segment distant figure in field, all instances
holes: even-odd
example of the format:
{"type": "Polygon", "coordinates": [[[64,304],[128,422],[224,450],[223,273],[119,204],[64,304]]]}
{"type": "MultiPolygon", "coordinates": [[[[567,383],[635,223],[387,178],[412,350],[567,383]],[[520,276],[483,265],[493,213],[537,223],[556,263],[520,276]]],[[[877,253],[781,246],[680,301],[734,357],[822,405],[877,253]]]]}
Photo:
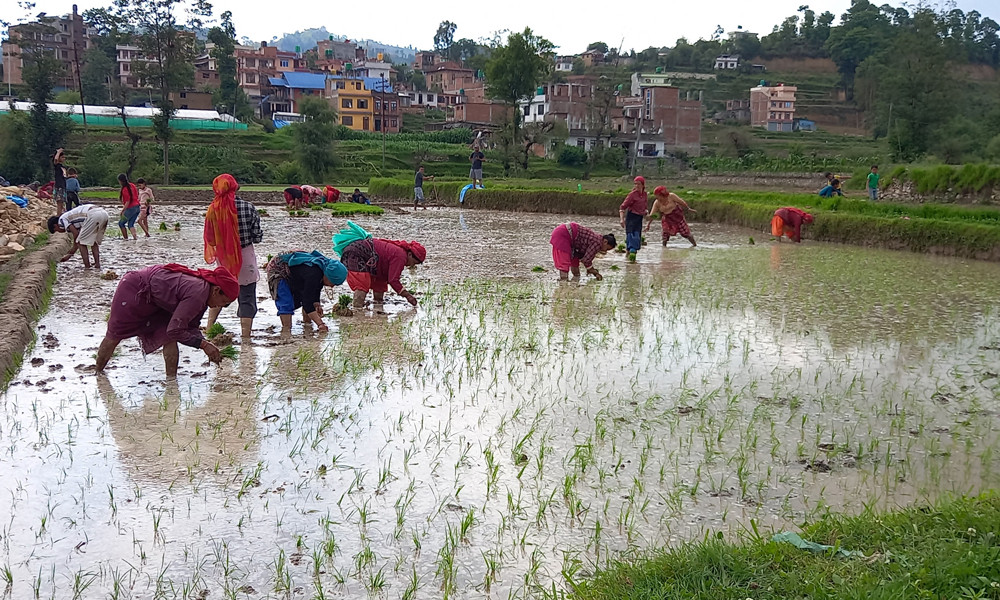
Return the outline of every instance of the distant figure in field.
{"type": "Polygon", "coordinates": [[[65,159],[64,148],[60,148],[52,155],[53,177],[53,182],[52,197],[56,205],[57,213],[61,214],[65,211],[66,189],[66,172],[63,164],[65,159]]]}
{"type": "Polygon", "coordinates": [[[351,202],[361,204],[371,205],[369,198],[365,194],[361,192],[359,188],[355,188],[355,189],[351,197],[351,202]]]}
{"type": "Polygon", "coordinates": [[[423,208],[426,209],[423,187],[423,183],[425,179],[429,180],[433,180],[435,176],[425,175],[424,167],[421,164],[415,174],[414,187],[414,199],[415,197],[414,207],[415,211],[418,207],[418,204],[424,204],[423,208]]]}
{"type": "Polygon", "coordinates": [[[801,243],[801,229],[803,224],[812,224],[814,220],[814,216],[794,207],[784,207],[775,211],[771,222],[772,234],[780,242],[783,235],[797,243],[801,243]]]}
{"type": "Polygon", "coordinates": [[[638,175],[634,180],[634,187],[620,206],[620,217],[621,225],[626,231],[626,240],[627,258],[631,263],[636,261],[637,253],[641,247],[641,242],[643,221],[648,211],[648,195],[645,189],[645,178],[638,175]]]}
{"type": "Polygon", "coordinates": [[[568,280],[570,271],[575,279],[580,276],[579,266],[582,262],[588,274],[593,276],[599,281],[604,279],[597,269],[593,267],[593,261],[597,254],[607,252],[617,247],[617,241],[614,235],[610,233],[602,236],[593,230],[572,222],[559,225],[554,229],[550,238],[553,260],[556,268],[560,273],[560,280],[568,280]]]}
{"type": "Polygon", "coordinates": [[[654,202],[650,210],[645,232],[648,232],[652,223],[655,214],[660,216],[662,230],[662,245],[666,247],[671,235],[679,235],[689,241],[693,247],[697,245],[685,218],[685,211],[696,212],[682,199],[677,195],[669,191],[663,186],[658,186],[654,191],[654,202]]]}
{"type": "Polygon", "coordinates": [[[827,180],[827,185],[822,188],[818,193],[820,197],[831,197],[835,194],[842,196],[844,195],[841,187],[842,185],[840,180],[831,173],[828,172],[824,175],[827,180]]]}
{"type": "Polygon", "coordinates": [[[109,220],[109,215],[104,209],[92,204],[83,204],[58,216],[53,216],[48,219],[47,227],[50,233],[67,232],[71,234],[74,244],[70,251],[61,258],[61,262],[67,262],[73,255],[79,248],[85,268],[90,268],[90,261],[88,250],[93,254],[94,268],[101,269],[99,246],[104,237],[109,220]]]}
{"type": "Polygon", "coordinates": [[[135,225],[140,213],[140,201],[137,186],[133,183],[131,183],[125,173],[118,174],[118,180],[121,187],[119,197],[122,204],[122,212],[118,222],[119,227],[121,231],[123,240],[128,240],[128,232],[132,232],[132,239],[137,240],[135,225]]]}
{"type": "Polygon", "coordinates": [[[471,167],[470,176],[473,186],[479,187],[483,187],[483,163],[486,157],[477,144],[470,156],[471,167]]]}
{"type": "Polygon", "coordinates": [[[67,169],[66,182],[66,211],[81,205],[80,198],[81,187],[77,177],[79,172],[74,168],[67,169]]]}
{"type": "Polygon", "coordinates": [[[302,185],[301,189],[303,193],[303,198],[306,205],[314,202],[321,201],[323,194],[320,190],[310,185],[302,185]]]}
{"type": "Polygon", "coordinates": [[[194,269],[178,264],[152,266],[125,274],[119,283],[112,301],[106,335],[98,349],[96,371],[103,372],[119,343],[126,338],[138,337],[144,354],[152,353],[162,347],[167,377],[175,377],[178,369],[179,357],[178,343],[202,350],[212,362],[221,362],[221,350],[205,339],[200,328],[201,320],[206,308],[227,306],[237,298],[239,287],[236,277],[222,266],[214,270],[194,269]]]}
{"type": "Polygon", "coordinates": [[[879,182],[880,178],[877,165],[873,165],[870,172],[867,177],[867,187],[870,201],[877,201],[879,198],[879,182]]]}
{"type": "Polygon", "coordinates": [[[334,203],[338,202],[341,194],[340,190],[330,185],[325,185],[325,203],[334,203]]]}
{"type": "Polygon", "coordinates": [[[136,181],[140,202],[140,210],[137,222],[140,228],[144,231],[145,237],[150,237],[148,225],[148,217],[152,209],[152,204],[155,199],[152,189],[148,187],[144,179],[140,178],[136,181]]]}
{"type": "Polygon", "coordinates": [[[286,207],[292,209],[298,209],[304,205],[304,196],[302,188],[296,185],[283,189],[283,195],[286,202],[286,207]]]}

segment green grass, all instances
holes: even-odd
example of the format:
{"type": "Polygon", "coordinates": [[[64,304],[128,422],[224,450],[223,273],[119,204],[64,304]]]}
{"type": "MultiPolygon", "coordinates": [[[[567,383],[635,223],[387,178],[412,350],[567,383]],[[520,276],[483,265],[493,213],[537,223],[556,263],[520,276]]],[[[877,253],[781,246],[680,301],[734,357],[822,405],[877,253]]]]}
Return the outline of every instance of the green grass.
{"type": "Polygon", "coordinates": [[[627,600],[675,598],[708,599],[865,598],[873,600],[895,598],[1000,598],[1000,497],[991,495],[942,501],[935,505],[909,508],[884,514],[868,512],[858,516],[831,516],[803,527],[802,538],[863,553],[866,558],[838,558],[829,553],[814,554],[786,544],[770,542],[767,535],[750,530],[734,543],[711,536],[634,562],[614,565],[575,587],[572,597],[582,600],[627,600]]]}
{"type": "Polygon", "coordinates": [[[384,213],[384,209],[378,206],[361,204],[346,202],[340,202],[332,204],[323,204],[321,208],[330,209],[334,216],[346,216],[362,214],[376,215],[380,215],[384,213]]]}

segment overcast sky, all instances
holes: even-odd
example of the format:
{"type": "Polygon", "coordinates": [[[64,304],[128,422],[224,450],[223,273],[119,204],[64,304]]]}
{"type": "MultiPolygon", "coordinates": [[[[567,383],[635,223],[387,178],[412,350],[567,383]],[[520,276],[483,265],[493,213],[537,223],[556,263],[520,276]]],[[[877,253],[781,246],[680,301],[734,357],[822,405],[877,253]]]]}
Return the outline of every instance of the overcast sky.
{"type": "MultiPolygon", "coordinates": [[[[425,6],[410,0],[381,0],[377,2],[295,2],[288,4],[271,0],[214,0],[215,15],[227,10],[233,11],[238,37],[247,36],[258,41],[309,28],[324,26],[332,33],[352,38],[377,40],[382,43],[426,49],[431,47],[438,24],[446,19],[459,25],[455,37],[484,38],[501,29],[520,30],[528,26],[557,45],[559,54],[581,53],[591,41],[603,41],[612,47],[641,50],[650,46],[671,46],[681,36],[693,41],[711,36],[718,24],[728,32],[740,25],[745,29],[764,35],[807,0],[770,0],[759,2],[724,0],[625,3],[593,0],[560,0],[524,1],[511,3],[471,2],[430,3],[425,6]]],[[[957,7],[966,11],[975,10],[1000,22],[1000,0],[956,0],[957,7]]],[[[71,10],[73,0],[36,0],[35,13],[63,14],[71,10]]],[[[839,17],[850,5],[850,0],[827,0],[809,6],[818,13],[829,10],[839,17]]],[[[1,18],[17,20],[21,15],[13,15],[15,0],[0,0],[4,8],[1,18]]],[[[101,5],[79,1],[79,10],[101,5]]]]}

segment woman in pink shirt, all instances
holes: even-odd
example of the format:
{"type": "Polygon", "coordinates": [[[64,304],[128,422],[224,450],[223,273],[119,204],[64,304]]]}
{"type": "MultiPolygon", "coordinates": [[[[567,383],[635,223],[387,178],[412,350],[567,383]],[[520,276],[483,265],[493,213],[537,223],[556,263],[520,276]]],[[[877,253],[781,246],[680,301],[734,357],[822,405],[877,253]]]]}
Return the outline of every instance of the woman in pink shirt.
{"type": "Polygon", "coordinates": [[[128,240],[128,230],[132,233],[133,239],[137,239],[135,225],[140,213],[140,200],[138,190],[135,184],[130,182],[126,174],[122,173],[118,175],[118,180],[121,186],[120,193],[120,199],[123,209],[118,223],[124,240],[128,240]]]}
{"type": "Polygon", "coordinates": [[[392,287],[395,292],[406,299],[411,305],[416,306],[417,301],[413,294],[406,290],[401,282],[403,268],[423,263],[426,258],[426,249],[419,242],[370,238],[358,240],[347,245],[341,253],[341,261],[348,269],[347,281],[354,293],[354,302],[357,307],[363,306],[368,290],[372,291],[375,304],[382,304],[388,287],[392,287]]]}
{"type": "Polygon", "coordinates": [[[626,245],[629,262],[635,262],[637,253],[641,247],[643,221],[647,213],[648,205],[648,198],[645,188],[645,179],[641,176],[637,176],[634,180],[634,188],[628,195],[620,207],[621,226],[626,230],[626,245]]]}

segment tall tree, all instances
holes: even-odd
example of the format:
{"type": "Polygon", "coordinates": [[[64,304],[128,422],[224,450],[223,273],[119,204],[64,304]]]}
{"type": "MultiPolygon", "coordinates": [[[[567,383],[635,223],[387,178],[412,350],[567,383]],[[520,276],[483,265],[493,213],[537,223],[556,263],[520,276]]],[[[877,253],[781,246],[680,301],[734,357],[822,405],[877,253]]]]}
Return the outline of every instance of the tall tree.
{"type": "Polygon", "coordinates": [[[170,121],[175,113],[169,94],[193,85],[194,80],[193,62],[196,52],[195,35],[185,29],[198,29],[211,14],[211,5],[205,0],[116,0],[115,9],[116,15],[129,25],[133,41],[140,49],[145,60],[133,61],[133,69],[142,84],[152,87],[158,91],[159,97],[155,103],[158,110],[152,120],[155,133],[163,148],[163,183],[168,184],[170,175],[169,143],[172,136],[170,121]],[[183,9],[188,14],[187,28],[182,23],[180,13],[183,9]]]}
{"type": "Polygon", "coordinates": [[[220,25],[210,29],[207,36],[208,41],[212,43],[213,47],[210,54],[215,61],[220,78],[219,94],[221,101],[218,107],[222,112],[236,116],[239,111],[238,101],[240,100],[237,76],[237,61],[235,55],[235,48],[236,32],[232,20],[232,15],[231,11],[225,11],[220,17],[220,25]]]}
{"type": "Polygon", "coordinates": [[[452,46],[454,39],[454,35],[457,29],[457,24],[447,20],[441,22],[434,36],[434,47],[437,52],[443,56],[448,56],[450,47],[452,46]]]}
{"type": "Polygon", "coordinates": [[[949,51],[938,35],[938,26],[933,11],[919,8],[913,16],[911,25],[902,30],[885,50],[866,59],[858,69],[858,77],[863,89],[869,90],[877,117],[877,129],[888,134],[891,151],[895,160],[909,161],[922,156],[928,151],[938,128],[953,111],[955,99],[952,92],[954,87],[949,67],[949,51]]]}
{"type": "Polygon", "coordinates": [[[92,47],[85,52],[83,58],[83,66],[81,74],[81,81],[84,92],[84,96],[88,102],[96,105],[113,104],[112,86],[114,82],[116,67],[116,63],[109,58],[100,47],[92,47]]]}
{"type": "Polygon", "coordinates": [[[321,180],[335,164],[334,141],[337,113],[326,100],[318,97],[307,97],[300,103],[299,112],[305,117],[305,121],[292,125],[292,131],[296,144],[296,159],[307,175],[314,180],[321,180]]]}
{"type": "Polygon", "coordinates": [[[603,54],[607,54],[609,50],[608,45],[604,42],[599,41],[591,43],[587,46],[586,51],[595,51],[599,52],[603,54]]]}
{"type": "Polygon", "coordinates": [[[866,0],[852,0],[852,7],[841,16],[841,25],[831,30],[826,46],[831,59],[836,63],[850,94],[853,94],[853,84],[856,70],[864,60],[885,48],[892,38],[892,22],[878,7],[866,0]]]}
{"type": "Polygon", "coordinates": [[[23,143],[35,176],[42,176],[51,169],[49,159],[56,149],[61,146],[72,125],[67,117],[51,113],[46,105],[54,99],[54,89],[63,74],[63,64],[51,49],[47,48],[44,40],[47,35],[50,39],[56,31],[51,18],[41,16],[37,22],[21,26],[11,40],[18,46],[23,65],[22,75],[31,103],[29,114],[29,136],[23,143]]]}
{"type": "MultiPolygon", "coordinates": [[[[505,44],[497,44],[492,51],[492,56],[486,66],[486,91],[491,98],[500,101],[511,109],[512,114],[506,136],[508,142],[505,147],[512,150],[518,145],[521,111],[516,108],[520,100],[534,95],[535,89],[551,68],[554,45],[545,38],[535,35],[530,28],[526,28],[522,33],[509,33],[505,44]]],[[[503,165],[505,174],[509,173],[511,165],[511,151],[503,152],[503,165]]]]}

